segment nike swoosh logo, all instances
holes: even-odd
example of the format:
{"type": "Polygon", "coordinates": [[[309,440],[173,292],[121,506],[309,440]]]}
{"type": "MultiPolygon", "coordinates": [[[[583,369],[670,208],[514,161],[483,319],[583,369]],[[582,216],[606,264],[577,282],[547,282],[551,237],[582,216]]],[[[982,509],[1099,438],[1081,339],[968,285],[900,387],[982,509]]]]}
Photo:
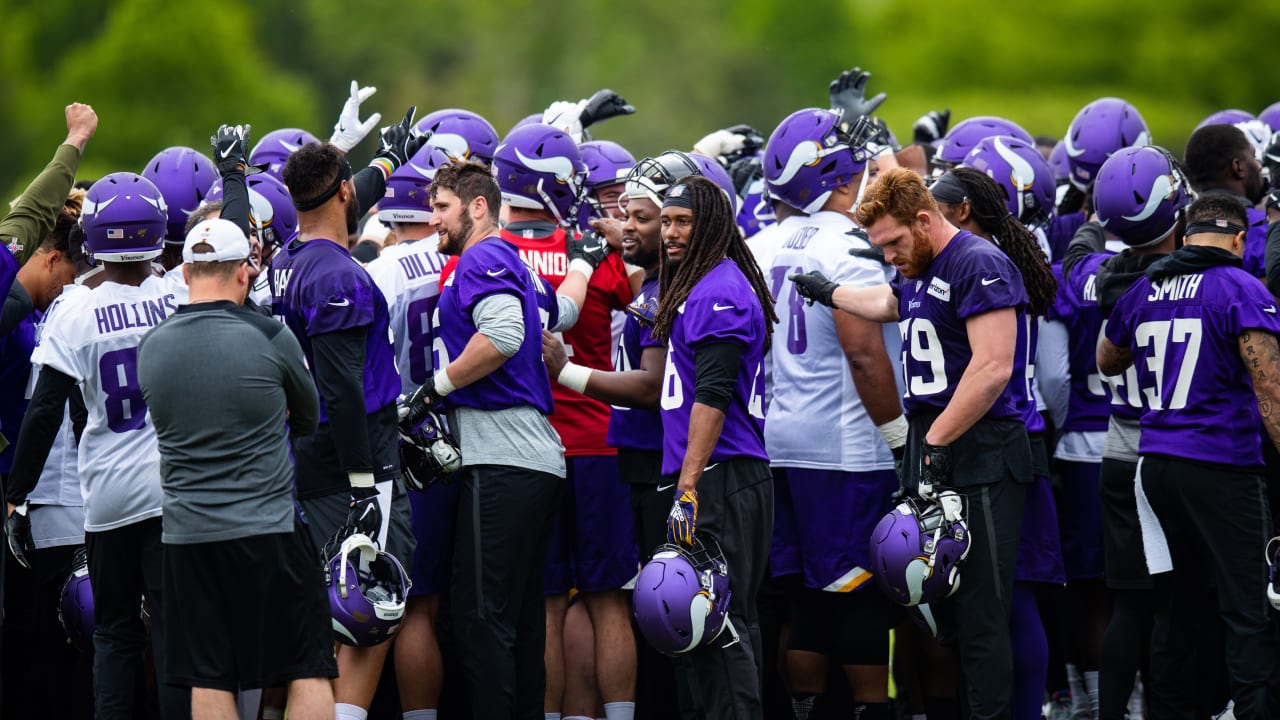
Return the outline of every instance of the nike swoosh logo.
{"type": "Polygon", "coordinates": [[[995,278],[986,278],[982,279],[981,284],[984,286],[988,286],[1003,280],[1000,276],[995,278]]]}
{"type": "Polygon", "coordinates": [[[499,268],[496,272],[492,270],[486,271],[486,274],[491,277],[499,277],[506,272],[506,268],[499,268]]]}
{"type": "Polygon", "coordinates": [[[717,303],[713,305],[713,311],[721,311],[735,308],[731,305],[722,306],[717,303]]]}
{"type": "Polygon", "coordinates": [[[1274,305],[1262,309],[1265,312],[1271,314],[1276,314],[1277,310],[1276,306],[1274,305]]]}
{"type": "Polygon", "coordinates": [[[349,299],[343,298],[341,302],[331,301],[328,302],[329,305],[337,307],[346,307],[351,304],[349,299]]]}
{"type": "Polygon", "coordinates": [[[667,485],[659,485],[655,488],[657,492],[661,492],[669,490],[675,487],[675,483],[667,485]]]}
{"type": "Polygon", "coordinates": [[[219,153],[221,158],[226,159],[234,148],[232,145],[223,150],[219,153]]]}

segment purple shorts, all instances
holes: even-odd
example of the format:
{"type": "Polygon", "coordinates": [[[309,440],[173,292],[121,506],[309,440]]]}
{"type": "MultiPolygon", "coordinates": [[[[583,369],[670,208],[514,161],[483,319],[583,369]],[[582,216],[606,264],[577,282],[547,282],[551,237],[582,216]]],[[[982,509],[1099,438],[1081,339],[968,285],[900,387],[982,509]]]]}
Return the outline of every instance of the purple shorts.
{"type": "Polygon", "coordinates": [[[552,533],[543,578],[545,595],[559,595],[576,588],[580,593],[621,589],[637,576],[639,568],[630,497],[630,486],[620,480],[617,456],[580,456],[566,458],[568,491],[564,495],[558,516],[553,522],[552,533]]]}
{"type": "Polygon", "coordinates": [[[1047,477],[1037,476],[1027,489],[1014,576],[1015,581],[1061,584],[1065,582],[1062,550],[1059,539],[1058,518],[1051,485],[1047,477]]]}
{"type": "Polygon", "coordinates": [[[871,579],[869,545],[874,528],[892,506],[891,497],[899,485],[896,473],[891,470],[856,472],[786,468],[786,482],[775,485],[775,533],[771,558],[774,576],[783,576],[790,553],[797,556],[805,587],[833,592],[848,592],[860,588],[871,579]],[[791,539],[784,536],[787,532],[795,533],[791,539]],[[782,533],[777,532],[779,527],[787,527],[782,533]]]}
{"type": "Polygon", "coordinates": [[[410,570],[410,575],[413,585],[409,593],[410,597],[436,594],[447,590],[454,541],[458,501],[460,490],[460,480],[448,483],[436,482],[424,492],[407,491],[412,513],[411,524],[413,534],[417,542],[417,547],[410,570]]]}
{"type": "Polygon", "coordinates": [[[1099,479],[1101,463],[1083,463],[1063,461],[1060,466],[1062,482],[1058,503],[1060,514],[1061,539],[1067,577],[1072,580],[1097,579],[1105,577],[1105,565],[1102,508],[1099,479]]]}
{"type": "Polygon", "coordinates": [[[792,505],[787,468],[771,468],[774,485],[774,526],[769,560],[771,577],[783,577],[802,574],[803,569],[801,558],[800,546],[795,523],[795,513],[792,505]]]}

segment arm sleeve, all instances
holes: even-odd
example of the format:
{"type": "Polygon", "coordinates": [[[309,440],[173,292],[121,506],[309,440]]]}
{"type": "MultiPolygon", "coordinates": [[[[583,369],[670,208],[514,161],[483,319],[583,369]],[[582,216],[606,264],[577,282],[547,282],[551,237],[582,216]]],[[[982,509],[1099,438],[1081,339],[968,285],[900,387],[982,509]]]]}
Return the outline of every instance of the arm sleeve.
{"type": "Polygon", "coordinates": [[[386,189],[385,185],[386,179],[381,170],[373,167],[366,167],[353,175],[353,181],[356,187],[359,213],[362,217],[384,196],[386,189]]]}
{"type": "Polygon", "coordinates": [[[344,472],[373,473],[374,469],[368,435],[367,418],[364,405],[363,379],[366,351],[366,332],[361,327],[312,336],[311,341],[316,364],[315,375],[320,395],[324,400],[337,454],[344,472]]]}
{"type": "Polygon", "coordinates": [[[557,304],[559,313],[556,321],[553,327],[549,328],[551,332],[561,332],[569,330],[575,326],[579,315],[579,307],[569,298],[556,295],[557,304]]]}
{"type": "MultiPolygon", "coordinates": [[[[15,284],[9,288],[0,312],[0,337],[6,336],[20,324],[22,320],[30,316],[34,309],[32,300],[21,284],[15,284]]],[[[0,252],[0,257],[14,257],[8,251],[0,252]]],[[[4,280],[0,276],[0,281],[4,280]]]]}
{"type": "Polygon", "coordinates": [[[1061,429],[1064,425],[1069,403],[1070,386],[1069,381],[1069,340],[1067,327],[1060,322],[1046,320],[1042,323],[1038,340],[1036,366],[1036,379],[1044,400],[1056,427],[1061,429]]]}
{"type": "Polygon", "coordinates": [[[81,391],[77,387],[68,395],[68,410],[71,420],[73,433],[78,447],[84,431],[87,425],[88,414],[86,405],[81,391]]]}
{"type": "Polygon", "coordinates": [[[723,412],[727,410],[733,395],[738,374],[741,364],[742,349],[738,344],[729,342],[714,342],[698,345],[695,349],[696,378],[695,383],[695,402],[707,405],[723,412]]]}
{"type": "Polygon", "coordinates": [[[55,369],[46,366],[42,369],[23,421],[13,461],[13,469],[7,480],[5,491],[6,501],[19,506],[36,485],[62,422],[65,403],[77,383],[73,378],[55,369]]]}
{"type": "Polygon", "coordinates": [[[309,435],[315,432],[318,425],[319,413],[318,392],[315,383],[306,367],[302,350],[293,334],[286,328],[282,328],[272,340],[272,344],[281,360],[283,372],[283,384],[289,413],[288,420],[291,437],[309,435]]]}
{"type": "MultiPolygon", "coordinates": [[[[0,245],[6,245],[5,238],[13,237],[23,247],[21,260],[28,258],[52,229],[59,211],[65,203],[74,181],[74,176],[80,160],[80,150],[74,146],[63,144],[56,151],[52,160],[30,184],[4,219],[0,221],[0,245]]],[[[4,278],[0,276],[0,285],[4,278]]]]}
{"type": "Polygon", "coordinates": [[[251,228],[250,221],[250,207],[248,190],[244,173],[240,170],[231,170],[222,176],[223,188],[223,204],[220,217],[233,222],[248,236],[251,228]]]}
{"type": "Polygon", "coordinates": [[[1269,226],[1266,238],[1265,251],[1265,279],[1267,287],[1273,296],[1280,297],[1280,222],[1274,222],[1269,226]]]}
{"type": "Polygon", "coordinates": [[[485,297],[473,309],[472,318],[479,333],[484,334],[501,354],[507,357],[514,356],[525,340],[525,328],[520,300],[509,294],[503,293],[485,297]]]}

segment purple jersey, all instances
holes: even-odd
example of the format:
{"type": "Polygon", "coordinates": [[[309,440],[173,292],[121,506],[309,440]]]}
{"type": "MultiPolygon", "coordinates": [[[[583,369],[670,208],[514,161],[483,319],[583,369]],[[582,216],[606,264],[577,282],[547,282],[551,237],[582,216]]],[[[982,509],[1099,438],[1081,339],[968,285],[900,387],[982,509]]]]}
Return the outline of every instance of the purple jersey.
{"type": "Polygon", "coordinates": [[[1057,261],[1063,258],[1070,243],[1076,231],[1087,219],[1082,212],[1059,215],[1055,214],[1048,228],[1046,238],[1050,247],[1051,259],[1057,261]]]}
{"type": "Polygon", "coordinates": [[[549,378],[542,358],[541,331],[544,326],[553,327],[557,319],[558,304],[550,289],[521,259],[514,245],[497,237],[490,237],[468,248],[444,283],[433,321],[435,368],[443,368],[460,355],[477,330],[471,313],[481,300],[494,294],[510,294],[521,302],[526,337],[516,354],[507,359],[499,368],[479,381],[450,393],[444,401],[449,409],[460,406],[488,410],[496,410],[527,405],[549,415],[553,408],[549,378]]]}
{"type": "MultiPolygon", "coordinates": [[[[365,269],[356,262],[345,247],[323,239],[295,242],[282,247],[273,259],[271,269],[274,313],[290,328],[301,345],[313,375],[316,367],[311,338],[323,334],[366,327],[367,342],[363,379],[366,413],[372,413],[393,404],[400,392],[401,383],[394,364],[394,352],[390,338],[388,304],[365,269]]],[[[328,422],[327,413],[322,396],[320,422],[328,422]]]]}
{"type": "Polygon", "coordinates": [[[1070,378],[1067,414],[1062,428],[1063,432],[1097,432],[1106,430],[1110,411],[1110,400],[1103,377],[1097,368],[1096,348],[1105,318],[1098,306],[1096,284],[1097,268],[1111,253],[1096,253],[1084,257],[1073,269],[1069,283],[1063,280],[1061,263],[1054,264],[1053,271],[1058,282],[1058,289],[1053,306],[1049,310],[1048,318],[1062,324],[1068,332],[1068,365],[1070,378]]]}
{"type": "Polygon", "coordinates": [[[1257,278],[1266,278],[1265,250],[1268,225],[1266,211],[1252,206],[1245,200],[1248,223],[1248,229],[1246,233],[1243,261],[1243,269],[1251,275],[1257,278]]]}
{"type": "Polygon", "coordinates": [[[763,359],[766,334],[763,311],[753,288],[732,260],[725,257],[696,284],[674,320],[669,340],[661,400],[661,418],[664,432],[662,473],[666,475],[679,473],[687,450],[690,418],[694,402],[696,374],[695,353],[698,345],[706,343],[733,343],[741,348],[742,356],[734,393],[726,410],[723,428],[710,459],[713,463],[741,457],[768,459],[763,438],[765,380],[763,359]]]}
{"type": "Polygon", "coordinates": [[[1020,325],[1017,336],[1013,366],[1010,383],[1020,415],[1029,434],[1042,433],[1046,430],[1046,424],[1037,406],[1036,395],[1034,391],[1035,361],[1040,322],[1041,318],[1030,315],[1019,315],[1020,325]]]}
{"type": "MultiPolygon", "coordinates": [[[[658,451],[662,449],[662,421],[658,410],[643,408],[628,408],[612,406],[607,438],[608,444],[613,447],[640,450],[658,451]]],[[[652,338],[650,327],[643,324],[633,315],[627,312],[615,359],[615,371],[639,370],[644,348],[663,346],[652,338]]],[[[658,281],[656,275],[645,281],[633,302],[641,304],[658,295],[658,281]]]]}
{"type": "Polygon", "coordinates": [[[0,453],[0,474],[10,472],[20,427],[28,404],[26,396],[32,367],[31,356],[35,345],[36,327],[43,314],[35,310],[20,321],[16,327],[0,339],[0,429],[10,441],[10,446],[0,453]]]}
{"type": "Polygon", "coordinates": [[[1258,430],[1260,420],[1249,374],[1240,357],[1237,337],[1250,328],[1280,334],[1276,301],[1261,283],[1240,268],[1221,266],[1153,282],[1144,276],[1119,300],[1107,324],[1106,336],[1115,346],[1131,349],[1144,404],[1139,452],[1238,466],[1258,466],[1262,461],[1258,430]]]}
{"type": "MultiPolygon", "coordinates": [[[[899,327],[903,339],[902,360],[907,389],[903,401],[907,414],[940,412],[947,406],[973,354],[964,321],[971,316],[1007,307],[1016,309],[1020,351],[1026,350],[1024,307],[1027,302],[1022,276],[1009,258],[991,242],[966,231],[960,231],[934,259],[923,276],[917,279],[895,278],[892,287],[898,299],[899,327]]],[[[1016,384],[1025,383],[1025,378],[1014,376],[984,417],[992,419],[1022,419],[1015,397],[1016,384]]]]}

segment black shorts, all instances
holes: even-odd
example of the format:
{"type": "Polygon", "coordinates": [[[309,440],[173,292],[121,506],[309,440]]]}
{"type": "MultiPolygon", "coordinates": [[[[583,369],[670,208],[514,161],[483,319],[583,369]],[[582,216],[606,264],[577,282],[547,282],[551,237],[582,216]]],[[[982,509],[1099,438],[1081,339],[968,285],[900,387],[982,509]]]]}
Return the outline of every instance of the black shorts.
{"type": "Polygon", "coordinates": [[[1155,588],[1147,566],[1142,531],[1139,521],[1135,488],[1137,463],[1103,457],[1099,479],[1099,491],[1102,509],[1105,573],[1107,587],[1118,590],[1146,590],[1155,588]]]}
{"type": "MultiPolygon", "coordinates": [[[[293,439],[291,448],[295,464],[295,481],[298,499],[306,499],[345,490],[349,487],[348,474],[343,468],[335,446],[335,440],[329,423],[322,423],[314,434],[293,439]]],[[[371,458],[375,471],[375,480],[381,481],[400,476],[396,406],[392,405],[367,415],[367,420],[371,458]]]]}
{"type": "Polygon", "coordinates": [[[332,678],[337,676],[328,603],[323,574],[309,549],[310,543],[301,527],[291,533],[271,534],[212,543],[163,545],[163,594],[176,600],[165,605],[167,661],[163,672],[167,684],[230,691],[277,686],[301,678],[332,678]]]}
{"type": "MultiPolygon", "coordinates": [[[[336,554],[338,547],[327,547],[347,518],[350,504],[350,486],[344,490],[323,496],[299,499],[306,531],[313,546],[313,557],[319,558],[321,567],[326,565],[332,554],[336,554]]],[[[384,549],[396,557],[405,568],[412,567],[416,545],[416,540],[412,529],[411,508],[400,478],[391,479],[392,490],[386,540],[384,549]]],[[[379,481],[378,486],[383,488],[383,483],[379,481]]]]}

